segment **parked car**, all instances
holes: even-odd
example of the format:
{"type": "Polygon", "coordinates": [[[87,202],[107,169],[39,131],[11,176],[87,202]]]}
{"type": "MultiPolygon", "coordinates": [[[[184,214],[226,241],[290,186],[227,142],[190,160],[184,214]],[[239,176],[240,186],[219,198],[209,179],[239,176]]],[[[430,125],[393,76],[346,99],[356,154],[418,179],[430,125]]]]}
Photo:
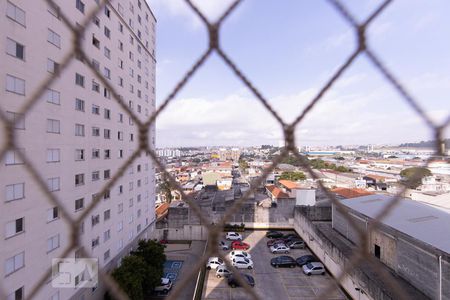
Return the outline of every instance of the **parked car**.
{"type": "MultiPolygon", "coordinates": [[[[252,276],[247,274],[241,273],[242,280],[248,284],[249,286],[254,287],[255,285],[255,281],[253,277],[252,276]]],[[[233,288],[241,286],[240,282],[237,280],[235,275],[232,275],[228,277],[228,282],[229,286],[233,288]]]]}
{"type": "Polygon", "coordinates": [[[237,268],[241,269],[245,268],[246,269],[252,269],[253,267],[253,262],[251,259],[241,258],[233,258],[231,262],[232,265],[237,268]]]}
{"type": "Polygon", "coordinates": [[[250,247],[250,245],[244,242],[240,241],[233,241],[231,245],[231,249],[235,250],[239,249],[237,250],[248,250],[250,247]]]}
{"type": "Polygon", "coordinates": [[[270,240],[266,243],[268,248],[269,247],[270,247],[276,244],[283,243],[285,243],[285,240],[280,238],[281,239],[272,239],[270,240]]]}
{"type": "Polygon", "coordinates": [[[277,268],[280,267],[288,267],[293,268],[296,266],[296,262],[294,258],[290,256],[277,256],[279,257],[272,258],[270,263],[271,263],[272,266],[277,268]]]}
{"type": "Polygon", "coordinates": [[[242,240],[242,235],[236,232],[227,232],[226,237],[227,240],[234,240],[234,241],[238,240],[242,240]]]}
{"type": "Polygon", "coordinates": [[[167,294],[171,289],[173,284],[171,280],[168,278],[161,278],[161,282],[160,285],[155,287],[154,290],[156,292],[161,292],[167,294]]]}
{"type": "Polygon", "coordinates": [[[251,255],[247,252],[242,250],[234,250],[229,253],[230,258],[239,257],[250,259],[251,259],[251,255]]]}
{"type": "Polygon", "coordinates": [[[281,238],[283,237],[283,233],[282,233],[278,231],[269,231],[266,233],[266,237],[273,239],[274,238],[281,238]]]}
{"type": "Polygon", "coordinates": [[[305,242],[302,240],[292,240],[285,244],[290,248],[293,249],[301,249],[305,248],[305,242]]]}
{"type": "Polygon", "coordinates": [[[317,262],[318,260],[315,256],[311,255],[303,255],[305,256],[298,257],[296,260],[297,264],[301,267],[306,264],[310,262],[317,262]]]}
{"type": "Polygon", "coordinates": [[[292,239],[292,238],[296,239],[300,239],[300,237],[295,233],[290,233],[283,235],[283,238],[288,239],[292,239]]]}
{"type": "Polygon", "coordinates": [[[285,244],[276,244],[272,246],[271,245],[270,250],[273,254],[284,253],[286,254],[290,252],[289,246],[288,248],[285,244]]]}
{"type": "Polygon", "coordinates": [[[206,266],[208,270],[213,269],[217,269],[217,267],[224,265],[224,261],[221,258],[217,257],[210,257],[208,260],[207,264],[206,266]]]}
{"type": "Polygon", "coordinates": [[[229,244],[224,242],[225,241],[220,241],[218,246],[219,246],[220,249],[225,250],[230,250],[229,244]]]}
{"type": "Polygon", "coordinates": [[[225,278],[229,277],[232,273],[230,270],[229,271],[225,265],[223,265],[218,267],[217,266],[216,273],[216,277],[218,278],[225,277],[225,278]]]}
{"type": "Polygon", "coordinates": [[[325,268],[322,263],[318,262],[312,262],[305,264],[302,268],[304,273],[309,276],[312,275],[325,275],[325,268]]]}

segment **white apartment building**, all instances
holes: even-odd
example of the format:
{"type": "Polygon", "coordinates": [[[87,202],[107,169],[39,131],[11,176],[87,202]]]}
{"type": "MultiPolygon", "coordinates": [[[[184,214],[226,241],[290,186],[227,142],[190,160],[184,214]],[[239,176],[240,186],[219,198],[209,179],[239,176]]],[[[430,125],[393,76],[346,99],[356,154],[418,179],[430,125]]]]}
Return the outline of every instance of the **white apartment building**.
{"type": "MultiPolygon", "coordinates": [[[[60,207],[53,205],[46,197],[14,151],[9,151],[0,166],[0,233],[0,289],[8,299],[25,299],[39,279],[50,266],[52,258],[59,258],[69,243],[69,228],[61,214],[62,205],[73,218],[78,218],[92,202],[94,197],[105,185],[138,146],[138,128],[113,98],[111,93],[79,58],[74,57],[70,64],[24,117],[15,127],[15,136],[20,148],[34,165],[51,192],[61,203],[60,207]]],[[[63,58],[72,48],[72,35],[61,19],[60,12],[64,13],[76,27],[82,23],[92,9],[99,4],[99,0],[55,0],[60,10],[51,9],[44,0],[0,0],[0,109],[10,118],[17,118],[19,111],[43,80],[52,76],[63,58]]],[[[83,48],[95,66],[110,82],[141,121],[146,119],[155,111],[155,30],[156,20],[145,0],[113,0],[90,22],[83,41],[83,48]]],[[[141,238],[151,238],[155,217],[155,183],[154,166],[149,156],[142,154],[125,173],[85,219],[80,229],[79,237],[85,251],[92,257],[98,258],[99,267],[111,271],[141,238]]],[[[49,277],[34,299],[103,299],[104,289],[101,282],[96,288],[53,288],[49,277]]],[[[155,126],[150,131],[149,141],[154,149],[155,126]]],[[[73,258],[80,258],[80,248],[68,255],[73,258]]],[[[0,133],[0,145],[5,141],[5,136],[0,133]]]]}

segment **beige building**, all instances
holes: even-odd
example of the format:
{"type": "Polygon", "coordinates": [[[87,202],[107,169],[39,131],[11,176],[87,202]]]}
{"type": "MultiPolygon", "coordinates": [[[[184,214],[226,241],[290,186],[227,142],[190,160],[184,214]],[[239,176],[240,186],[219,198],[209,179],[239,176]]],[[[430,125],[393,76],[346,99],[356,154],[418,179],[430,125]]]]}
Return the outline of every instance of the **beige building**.
{"type": "MultiPolygon", "coordinates": [[[[81,60],[75,58],[20,122],[15,123],[16,142],[34,165],[51,192],[73,219],[78,218],[92,202],[93,198],[107,183],[138,145],[138,130],[124,110],[119,107],[110,92],[81,60]]],[[[61,213],[61,208],[50,203],[15,152],[9,151],[1,164],[0,181],[2,188],[0,207],[0,224],[2,231],[0,238],[0,289],[8,299],[24,299],[51,264],[52,258],[59,258],[68,244],[68,227],[61,213]]],[[[45,1],[5,0],[0,2],[0,79],[0,109],[11,119],[20,118],[19,111],[43,80],[52,76],[62,59],[72,48],[72,36],[62,21],[58,11],[63,12],[75,26],[82,23],[89,13],[100,2],[96,0],[55,0],[61,10],[51,9],[45,1]]],[[[145,0],[112,1],[90,23],[85,33],[83,47],[93,63],[141,120],[148,118],[155,109],[155,18],[145,0]]],[[[139,238],[151,237],[155,218],[154,167],[148,156],[142,154],[84,220],[80,232],[80,239],[86,252],[92,257],[98,258],[99,267],[111,271],[134,246],[139,238]]],[[[35,299],[103,299],[103,284],[93,288],[53,288],[50,277],[42,286],[35,299]]],[[[154,126],[150,131],[149,141],[154,148],[154,126]]],[[[73,258],[80,257],[80,248],[68,255],[73,258]]],[[[0,141],[6,140],[2,134],[0,141]]]]}

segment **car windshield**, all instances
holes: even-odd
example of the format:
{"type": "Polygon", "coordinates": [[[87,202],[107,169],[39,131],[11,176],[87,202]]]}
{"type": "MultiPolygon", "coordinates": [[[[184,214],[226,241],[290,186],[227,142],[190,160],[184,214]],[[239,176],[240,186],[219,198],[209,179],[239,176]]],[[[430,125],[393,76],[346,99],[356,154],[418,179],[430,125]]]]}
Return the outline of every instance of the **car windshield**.
{"type": "Polygon", "coordinates": [[[313,269],[313,265],[311,263],[307,263],[306,265],[308,269],[313,269]]]}
{"type": "Polygon", "coordinates": [[[223,264],[223,260],[220,258],[218,258],[217,261],[221,264],[223,264]]]}

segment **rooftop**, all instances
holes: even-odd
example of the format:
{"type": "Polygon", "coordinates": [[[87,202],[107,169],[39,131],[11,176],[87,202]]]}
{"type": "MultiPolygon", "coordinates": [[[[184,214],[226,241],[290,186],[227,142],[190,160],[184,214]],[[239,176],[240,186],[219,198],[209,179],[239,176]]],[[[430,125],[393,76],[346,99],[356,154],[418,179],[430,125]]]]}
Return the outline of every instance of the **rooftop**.
{"type": "Polygon", "coordinates": [[[289,195],[274,185],[266,185],[266,189],[276,198],[278,199],[285,198],[289,198],[289,195]]]}
{"type": "Polygon", "coordinates": [[[293,189],[300,188],[300,186],[296,183],[290,180],[279,180],[278,182],[283,186],[289,189],[293,189]]]}
{"type": "Polygon", "coordinates": [[[347,199],[370,195],[373,195],[374,193],[367,191],[363,189],[353,188],[336,188],[330,191],[337,194],[347,199]]]}
{"type": "MultiPolygon", "coordinates": [[[[408,235],[445,252],[450,254],[450,239],[448,239],[448,228],[450,228],[450,214],[422,203],[407,199],[400,199],[397,205],[391,210],[381,222],[382,223],[408,235]]],[[[388,204],[393,201],[394,197],[386,195],[371,195],[350,199],[342,200],[342,204],[370,218],[375,218],[382,210],[388,204]]]]}

